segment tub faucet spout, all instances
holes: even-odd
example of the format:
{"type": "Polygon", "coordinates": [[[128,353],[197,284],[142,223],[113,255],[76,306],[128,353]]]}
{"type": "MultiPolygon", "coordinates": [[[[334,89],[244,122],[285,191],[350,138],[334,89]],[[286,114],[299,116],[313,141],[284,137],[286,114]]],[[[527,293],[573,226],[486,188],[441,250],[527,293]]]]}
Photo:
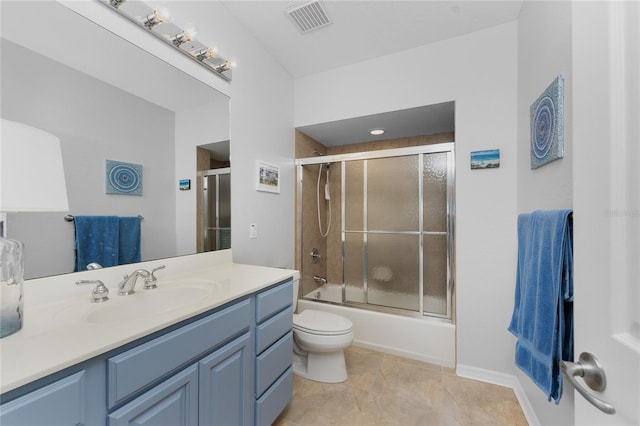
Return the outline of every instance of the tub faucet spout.
{"type": "Polygon", "coordinates": [[[327,284],[327,282],[326,278],[320,276],[314,275],[313,277],[314,281],[324,284],[327,284]]]}

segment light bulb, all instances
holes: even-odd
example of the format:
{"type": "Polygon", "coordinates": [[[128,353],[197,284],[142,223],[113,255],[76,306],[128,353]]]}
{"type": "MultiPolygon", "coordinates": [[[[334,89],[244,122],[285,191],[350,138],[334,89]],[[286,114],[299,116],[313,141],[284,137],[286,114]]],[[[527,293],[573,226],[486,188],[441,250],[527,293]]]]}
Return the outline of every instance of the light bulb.
{"type": "Polygon", "coordinates": [[[110,0],[109,2],[111,6],[117,9],[127,0],[110,0]]]}
{"type": "Polygon", "coordinates": [[[197,32],[194,26],[188,24],[183,31],[177,34],[169,39],[174,45],[174,46],[178,47],[185,43],[194,39],[197,32]]]}
{"type": "Polygon", "coordinates": [[[166,7],[162,7],[154,11],[154,13],[159,21],[160,22],[169,22],[171,19],[171,15],[169,10],[166,7]]]}
{"type": "Polygon", "coordinates": [[[194,55],[198,60],[203,61],[208,58],[215,56],[216,51],[209,47],[208,48],[199,50],[200,51],[193,52],[194,55]]]}
{"type": "Polygon", "coordinates": [[[384,129],[371,129],[370,132],[371,135],[381,135],[385,133],[384,129]]]}
{"type": "Polygon", "coordinates": [[[184,28],[183,33],[186,39],[186,41],[190,41],[195,39],[197,35],[197,28],[192,24],[186,24],[184,28]]]}
{"type": "Polygon", "coordinates": [[[150,29],[156,25],[161,23],[170,21],[171,17],[170,13],[169,13],[168,9],[164,8],[159,8],[152,13],[145,17],[142,22],[144,26],[150,29]]]}
{"type": "Polygon", "coordinates": [[[221,73],[230,70],[236,66],[235,62],[227,59],[225,62],[215,67],[216,71],[221,73]]]}

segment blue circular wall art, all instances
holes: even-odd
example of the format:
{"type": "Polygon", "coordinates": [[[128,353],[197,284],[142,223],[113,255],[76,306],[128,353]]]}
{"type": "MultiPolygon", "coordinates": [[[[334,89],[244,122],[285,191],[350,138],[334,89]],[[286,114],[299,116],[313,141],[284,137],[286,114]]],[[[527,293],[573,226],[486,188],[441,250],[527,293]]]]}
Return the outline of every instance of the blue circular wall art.
{"type": "Polygon", "coordinates": [[[142,196],[142,166],[138,164],[125,163],[120,161],[106,160],[106,194],[133,195],[142,196]]]}
{"type": "Polygon", "coordinates": [[[563,157],[563,76],[558,76],[554,81],[540,96],[531,106],[530,110],[531,128],[531,169],[535,169],[550,162],[563,157]]]}

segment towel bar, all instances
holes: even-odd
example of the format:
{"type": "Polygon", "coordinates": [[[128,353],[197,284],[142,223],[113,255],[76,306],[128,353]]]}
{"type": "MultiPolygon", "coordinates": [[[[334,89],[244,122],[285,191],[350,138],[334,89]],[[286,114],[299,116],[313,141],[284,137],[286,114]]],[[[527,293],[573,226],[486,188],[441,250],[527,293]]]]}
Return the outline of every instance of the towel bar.
{"type": "MultiPolygon", "coordinates": [[[[65,215],[64,218],[65,221],[70,222],[74,221],[74,216],[72,215],[65,215]]],[[[142,220],[143,218],[144,220],[144,217],[140,215],[137,216],[142,220]]]]}

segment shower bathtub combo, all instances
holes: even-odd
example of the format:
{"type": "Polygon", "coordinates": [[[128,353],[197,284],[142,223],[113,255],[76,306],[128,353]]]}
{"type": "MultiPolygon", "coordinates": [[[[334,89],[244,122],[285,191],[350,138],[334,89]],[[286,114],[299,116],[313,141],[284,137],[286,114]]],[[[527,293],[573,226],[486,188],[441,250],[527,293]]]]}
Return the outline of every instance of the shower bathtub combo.
{"type": "Polygon", "coordinates": [[[339,314],[352,321],[355,344],[448,367],[455,367],[454,214],[454,143],[444,143],[424,146],[296,159],[297,173],[297,267],[301,270],[299,310],[312,309],[339,314]]]}

